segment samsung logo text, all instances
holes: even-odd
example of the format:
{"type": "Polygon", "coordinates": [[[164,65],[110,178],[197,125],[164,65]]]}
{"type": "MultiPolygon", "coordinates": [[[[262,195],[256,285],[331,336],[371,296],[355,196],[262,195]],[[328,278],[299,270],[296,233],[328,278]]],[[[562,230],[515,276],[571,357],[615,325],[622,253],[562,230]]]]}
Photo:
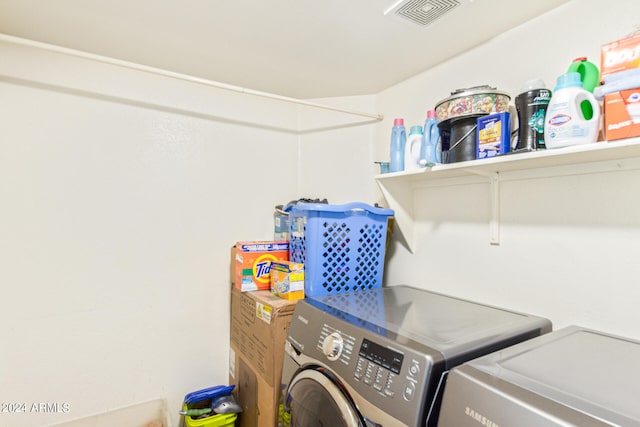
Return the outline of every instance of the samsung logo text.
{"type": "Polygon", "coordinates": [[[498,424],[485,417],[485,416],[466,406],[465,410],[465,414],[476,421],[481,425],[485,427],[500,427],[498,424]]]}

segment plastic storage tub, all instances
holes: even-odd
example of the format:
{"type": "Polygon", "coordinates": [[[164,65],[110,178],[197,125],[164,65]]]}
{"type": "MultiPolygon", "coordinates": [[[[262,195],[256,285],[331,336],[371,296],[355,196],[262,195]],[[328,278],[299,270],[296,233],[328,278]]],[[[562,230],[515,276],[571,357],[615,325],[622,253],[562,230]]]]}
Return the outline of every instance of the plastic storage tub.
{"type": "MultiPolygon", "coordinates": [[[[184,399],[183,406],[183,410],[192,409],[199,409],[211,407],[213,399],[220,396],[224,396],[229,394],[235,389],[233,384],[228,386],[216,386],[192,392],[187,394],[184,399]]],[[[186,427],[233,427],[237,418],[237,413],[230,413],[228,414],[217,414],[201,418],[196,418],[186,415],[184,417],[184,423],[186,427]]]]}
{"type": "MultiPolygon", "coordinates": [[[[230,413],[228,414],[216,414],[208,417],[202,418],[194,418],[190,416],[185,416],[185,427],[231,427],[235,426],[235,422],[237,418],[237,413],[230,413]]],[[[186,405],[184,405],[184,406],[186,410],[186,405]]]]}
{"type": "Polygon", "coordinates": [[[375,207],[364,203],[352,203],[341,205],[306,203],[297,203],[290,211],[290,261],[304,264],[305,276],[305,296],[314,296],[334,294],[382,287],[388,220],[394,214],[393,210],[375,207]]]}

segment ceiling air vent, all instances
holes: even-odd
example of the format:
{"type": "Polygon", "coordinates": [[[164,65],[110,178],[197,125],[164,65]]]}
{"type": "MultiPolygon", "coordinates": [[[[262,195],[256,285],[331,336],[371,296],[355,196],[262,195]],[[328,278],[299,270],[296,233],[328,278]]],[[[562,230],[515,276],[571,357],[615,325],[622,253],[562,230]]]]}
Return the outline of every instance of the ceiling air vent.
{"type": "Polygon", "coordinates": [[[460,5],[460,2],[456,0],[407,0],[401,4],[394,13],[417,24],[425,26],[430,24],[455,8],[460,5]]]}

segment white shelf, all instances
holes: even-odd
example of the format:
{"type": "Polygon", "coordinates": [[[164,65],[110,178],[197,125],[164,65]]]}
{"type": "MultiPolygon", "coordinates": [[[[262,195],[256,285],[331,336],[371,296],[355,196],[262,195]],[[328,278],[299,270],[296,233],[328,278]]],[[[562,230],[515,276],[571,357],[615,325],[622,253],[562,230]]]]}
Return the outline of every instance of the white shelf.
{"type": "Polygon", "coordinates": [[[484,181],[491,184],[492,206],[490,244],[499,244],[499,222],[500,182],[511,179],[520,179],[541,176],[557,176],[580,173],[589,173],[626,168],[640,168],[640,137],[621,140],[530,152],[511,154],[489,159],[476,160],[439,165],[414,171],[400,172],[376,175],[375,178],[388,204],[395,212],[395,222],[411,251],[415,251],[414,226],[414,192],[420,188],[484,181]]]}

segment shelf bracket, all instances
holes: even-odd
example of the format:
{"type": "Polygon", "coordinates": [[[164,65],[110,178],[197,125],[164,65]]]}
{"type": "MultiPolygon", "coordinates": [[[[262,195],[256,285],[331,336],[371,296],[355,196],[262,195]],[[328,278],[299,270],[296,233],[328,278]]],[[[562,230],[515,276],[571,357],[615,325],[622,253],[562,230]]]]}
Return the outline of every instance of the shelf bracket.
{"type": "Polygon", "coordinates": [[[491,203],[490,222],[490,245],[496,246],[500,245],[500,184],[499,173],[496,172],[491,175],[490,180],[491,203]]]}
{"type": "Polygon", "coordinates": [[[489,224],[490,230],[490,245],[499,246],[500,244],[500,181],[499,172],[491,172],[473,169],[469,169],[466,171],[470,174],[489,178],[490,188],[490,193],[491,200],[489,224]]]}

